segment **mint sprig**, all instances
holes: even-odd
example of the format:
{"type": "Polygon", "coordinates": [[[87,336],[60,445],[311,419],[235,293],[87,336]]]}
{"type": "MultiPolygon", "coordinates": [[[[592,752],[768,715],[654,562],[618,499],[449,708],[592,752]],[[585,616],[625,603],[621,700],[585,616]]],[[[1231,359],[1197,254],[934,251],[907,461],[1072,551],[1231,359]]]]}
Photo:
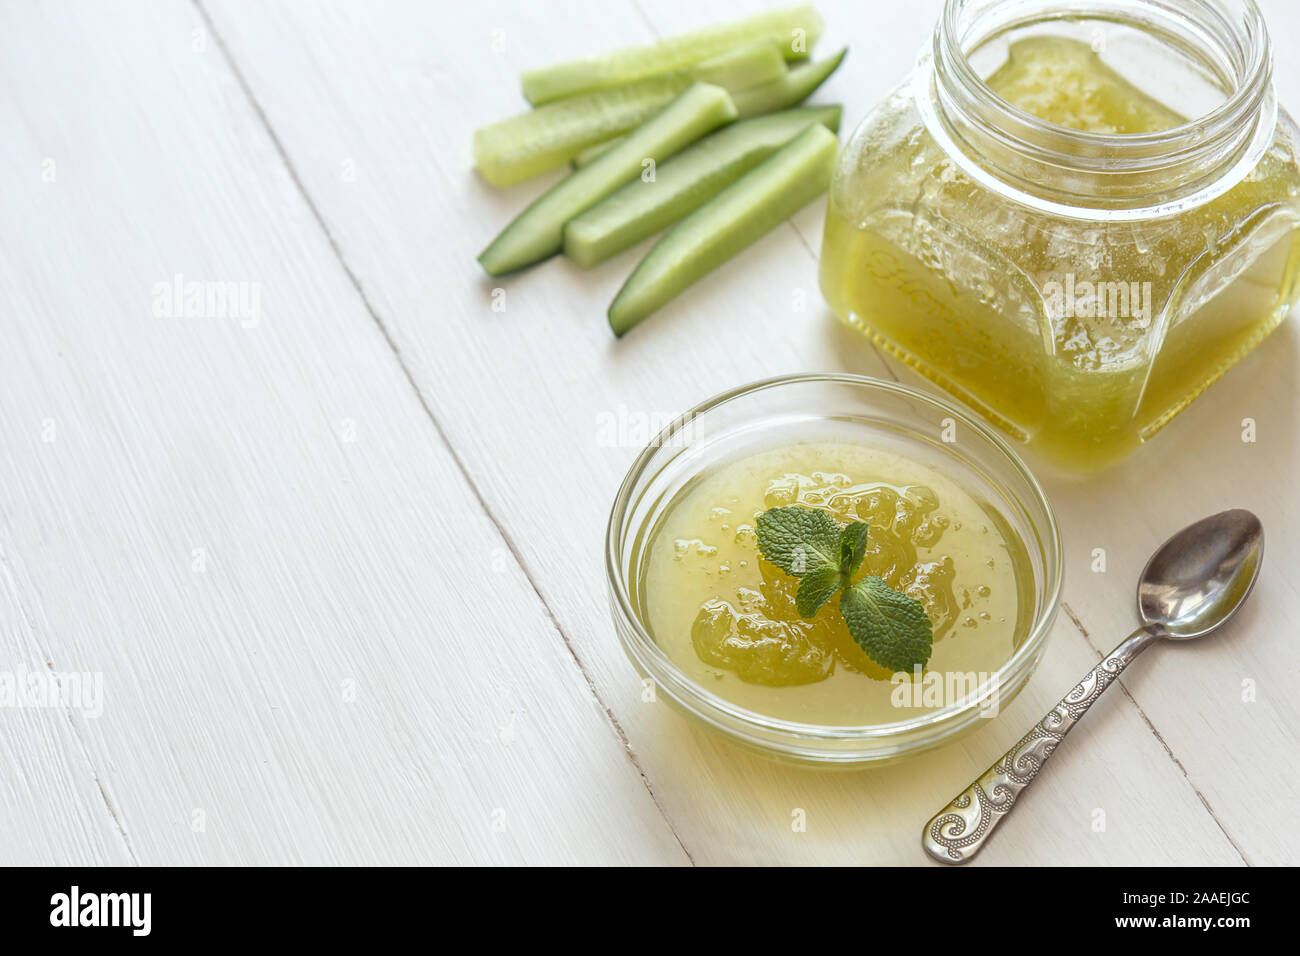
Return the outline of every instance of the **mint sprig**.
{"type": "Polygon", "coordinates": [[[757,537],[760,554],[783,571],[801,579],[796,594],[796,607],[803,619],[811,618],[838,593],[839,607],[854,640],[875,663],[894,671],[909,671],[928,662],[933,642],[932,625],[921,602],[890,587],[882,578],[867,575],[854,583],[853,578],[864,561],[869,529],[865,522],[855,521],[842,529],[828,513],[800,506],[788,506],[769,509],[757,518],[757,537]]]}

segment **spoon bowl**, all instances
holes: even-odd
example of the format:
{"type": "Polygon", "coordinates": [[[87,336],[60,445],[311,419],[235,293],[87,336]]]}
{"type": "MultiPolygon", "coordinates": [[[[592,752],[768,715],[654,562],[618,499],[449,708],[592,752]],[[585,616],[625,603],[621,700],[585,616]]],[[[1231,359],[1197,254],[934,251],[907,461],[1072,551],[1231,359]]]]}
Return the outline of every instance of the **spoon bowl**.
{"type": "Polygon", "coordinates": [[[1144,623],[1159,628],[1162,637],[1179,640],[1200,638],[1224,623],[1243,604],[1254,585],[1261,563],[1263,548],[1263,529],[1260,520],[1248,510],[1232,509],[1201,519],[1172,536],[1154,553],[1141,574],[1138,590],[1138,609],[1144,623]]]}

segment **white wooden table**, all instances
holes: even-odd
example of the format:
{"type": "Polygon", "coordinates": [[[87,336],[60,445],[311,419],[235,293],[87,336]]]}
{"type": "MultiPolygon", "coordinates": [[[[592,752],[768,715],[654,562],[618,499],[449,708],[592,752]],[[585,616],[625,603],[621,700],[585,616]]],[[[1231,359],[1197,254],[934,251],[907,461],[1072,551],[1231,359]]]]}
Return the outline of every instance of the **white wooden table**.
{"type": "MultiPolygon", "coordinates": [[[[559,261],[492,283],[473,257],[541,183],[494,192],[471,173],[467,150],[474,125],[520,110],[519,69],[654,37],[744,12],[723,0],[569,0],[553,3],[21,2],[0,5],[0,289],[5,303],[0,392],[0,672],[103,674],[103,715],[70,706],[0,708],[0,863],[921,863],[919,827],[1133,626],[1132,582],[1153,545],[1193,518],[1234,505],[1257,510],[1269,531],[1267,563],[1251,604],[1221,639],[1152,652],[1091,715],[980,862],[994,864],[1300,864],[1300,756],[1298,445],[1300,340],[1292,322],[1118,472],[1090,482],[1051,482],[1066,544],[1066,602],[1039,673],[1003,716],[960,743],[886,770],[839,774],[784,768],[741,753],[642,696],[609,624],[601,550],[607,508],[637,447],[600,441],[602,416],[670,415],[726,387],[786,371],[838,369],[912,380],[831,318],[815,288],[822,207],[816,203],[620,343],[610,337],[602,313],[637,252],[585,274],[559,261]],[[179,274],[185,281],[254,283],[261,300],[255,318],[187,318],[158,299],[179,274]],[[1242,419],[1257,421],[1258,441],[1241,441],[1242,419]]],[[[940,1],[822,0],[827,48],[848,41],[851,56],[818,98],[843,103],[848,127],[901,76],[929,35],[940,1]]],[[[1269,0],[1282,101],[1300,105],[1300,67],[1288,51],[1300,14],[1287,0],[1269,0]]]]}

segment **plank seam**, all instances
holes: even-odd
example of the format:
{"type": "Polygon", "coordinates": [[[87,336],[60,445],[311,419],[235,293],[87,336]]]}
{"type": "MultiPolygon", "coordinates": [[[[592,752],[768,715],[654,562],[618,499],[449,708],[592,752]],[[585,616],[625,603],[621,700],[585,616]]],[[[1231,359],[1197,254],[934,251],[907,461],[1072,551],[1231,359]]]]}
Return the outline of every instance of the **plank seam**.
{"type": "Polygon", "coordinates": [[[493,512],[417,383],[396,342],[365,292],[323,216],[304,184],[262,106],[201,0],[192,0],[240,88],[272,143],[290,178],[324,236],[337,262],[392,353],[401,373],[484,514],[504,543],[526,579],[552,626],[560,637],[593,698],[604,714],[629,761],[638,774],[655,807],[688,861],[694,867],[696,862],[656,792],[647,772],[635,752],[628,736],[609,705],[604,701],[569,637],[546,600],[515,542],[493,512]]]}
{"type": "MultiPolygon", "coordinates": [[[[1116,681],[1121,690],[1134,707],[1154,737],[1158,741],[1219,829],[1246,866],[1253,866],[1237,842],[1217,815],[1209,801],[1192,779],[1186,768],[1163,737],[1122,679],[1116,681]]],[[[1062,602],[1061,606],[1066,615],[1101,661],[1105,656],[1105,652],[1099,650],[1081,621],[1068,604],[1062,602]]]]}
{"type": "MultiPolygon", "coordinates": [[[[66,708],[64,713],[81,756],[90,772],[103,806],[108,813],[120,838],[132,865],[139,866],[140,862],[136,856],[124,823],[108,793],[83,734],[76,722],[71,708],[66,708]]],[[[14,596],[16,607],[27,632],[31,637],[47,670],[53,675],[58,673],[50,651],[43,647],[31,615],[23,604],[22,593],[4,548],[0,545],[0,569],[14,596]]]]}

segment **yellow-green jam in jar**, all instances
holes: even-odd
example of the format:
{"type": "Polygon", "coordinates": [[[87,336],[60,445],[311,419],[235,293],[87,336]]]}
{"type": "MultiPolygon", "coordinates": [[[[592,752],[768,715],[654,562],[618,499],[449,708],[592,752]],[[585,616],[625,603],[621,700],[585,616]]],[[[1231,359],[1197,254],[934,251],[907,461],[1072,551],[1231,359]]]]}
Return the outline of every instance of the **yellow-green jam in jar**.
{"type": "Polygon", "coordinates": [[[1252,0],[1192,0],[1180,5],[1107,0],[1056,11],[1022,0],[950,0],[936,32],[934,53],[868,116],[845,146],[832,184],[821,261],[821,288],[837,315],[1055,463],[1082,471],[1107,466],[1157,431],[1280,324],[1296,298],[1300,180],[1294,123],[1273,101],[1267,33],[1252,0]]]}

